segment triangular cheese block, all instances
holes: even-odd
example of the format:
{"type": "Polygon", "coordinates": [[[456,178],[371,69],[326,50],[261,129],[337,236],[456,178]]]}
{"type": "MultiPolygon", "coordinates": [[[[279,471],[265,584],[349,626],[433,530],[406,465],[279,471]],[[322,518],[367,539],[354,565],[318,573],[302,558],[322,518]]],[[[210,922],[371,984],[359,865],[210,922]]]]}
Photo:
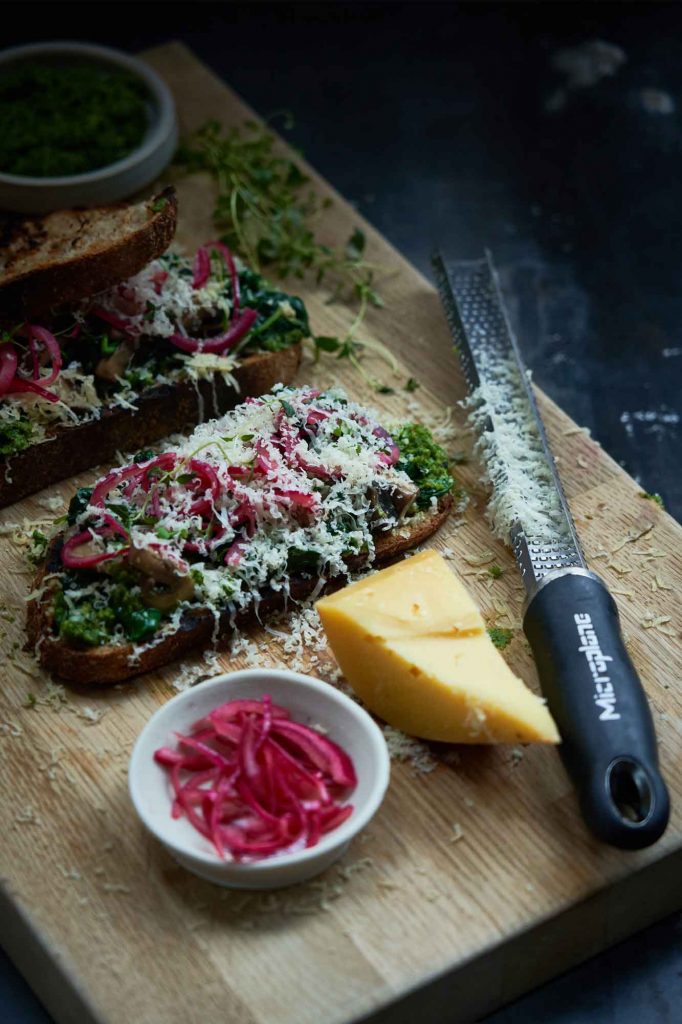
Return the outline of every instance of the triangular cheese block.
{"type": "Polygon", "coordinates": [[[559,742],[556,727],[544,703],[513,673],[490,640],[478,608],[462,584],[437,552],[429,550],[384,570],[319,601],[316,606],[332,648],[350,685],[370,710],[395,727],[420,738],[457,743],[559,742]]]}

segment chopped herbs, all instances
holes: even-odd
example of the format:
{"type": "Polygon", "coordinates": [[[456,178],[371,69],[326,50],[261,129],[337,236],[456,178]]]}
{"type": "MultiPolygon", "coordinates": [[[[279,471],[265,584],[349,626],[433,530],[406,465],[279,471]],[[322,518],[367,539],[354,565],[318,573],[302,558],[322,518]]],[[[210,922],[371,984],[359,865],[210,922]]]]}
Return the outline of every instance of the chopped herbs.
{"type": "Polygon", "coordinates": [[[490,638],[497,649],[504,650],[511,642],[513,638],[513,630],[501,627],[490,627],[487,631],[490,638]]]}
{"type": "Polygon", "coordinates": [[[504,571],[498,564],[494,563],[488,567],[487,571],[493,579],[499,579],[503,575],[504,571]]]}
{"type": "Polygon", "coordinates": [[[142,142],[148,127],[148,93],[142,81],[126,71],[92,64],[43,64],[38,61],[25,61],[0,74],[0,170],[7,173],[35,177],[78,175],[106,166],[123,158],[142,142]]]}
{"type": "Polygon", "coordinates": [[[37,565],[45,556],[49,541],[47,537],[39,529],[34,529],[31,534],[30,542],[27,553],[27,557],[32,564],[37,565]]]}
{"type": "Polygon", "coordinates": [[[640,491],[638,496],[644,499],[650,500],[657,504],[661,509],[665,510],[665,505],[663,499],[660,494],[656,493],[649,493],[644,491],[640,491]]]}
{"type": "Polygon", "coordinates": [[[400,451],[400,458],[396,467],[405,471],[410,478],[420,489],[416,501],[418,508],[430,507],[432,498],[437,499],[450,492],[455,483],[449,472],[447,454],[434,440],[429,430],[421,424],[406,424],[393,436],[400,451]]]}
{"type": "Polygon", "coordinates": [[[419,381],[413,377],[409,377],[405,385],[404,389],[409,392],[413,392],[417,390],[420,386],[419,381]]]}
{"type": "Polygon", "coordinates": [[[67,521],[70,526],[74,525],[78,517],[84,512],[88,505],[92,496],[93,488],[87,487],[79,487],[72,498],[69,505],[67,515],[67,521]]]}

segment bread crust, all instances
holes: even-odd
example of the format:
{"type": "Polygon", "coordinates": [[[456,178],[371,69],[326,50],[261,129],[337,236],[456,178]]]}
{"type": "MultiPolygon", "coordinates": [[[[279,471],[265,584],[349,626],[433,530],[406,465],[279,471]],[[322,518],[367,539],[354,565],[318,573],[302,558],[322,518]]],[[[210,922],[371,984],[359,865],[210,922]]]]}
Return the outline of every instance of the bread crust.
{"type": "Polygon", "coordinates": [[[266,394],[276,383],[291,384],[301,362],[301,343],[274,353],[260,353],[245,358],[233,372],[240,392],[229,386],[218,373],[212,380],[202,380],[196,385],[190,381],[147,389],[136,399],[137,411],[120,407],[105,408],[100,419],[74,426],[58,426],[50,440],[30,447],[8,458],[0,458],[0,509],[10,505],[33,493],[96,465],[111,463],[118,452],[136,451],[202,420],[222,415],[245,397],[266,394]]]}
{"type": "MultiPolygon", "coordinates": [[[[208,609],[196,609],[185,613],[176,632],[143,652],[133,660],[134,645],[115,645],[81,649],[71,646],[53,633],[52,595],[57,583],[47,580],[43,594],[29,602],[27,613],[28,648],[35,650],[43,668],[68,681],[85,686],[113,684],[145,673],[177,660],[192,651],[211,645],[215,632],[221,642],[231,636],[235,629],[252,625],[266,616],[285,609],[285,596],[280,592],[262,593],[257,616],[253,609],[247,609],[231,620],[229,612],[222,613],[218,621],[208,609]]],[[[443,524],[453,505],[454,497],[450,494],[440,499],[436,510],[418,515],[409,528],[376,537],[374,566],[383,566],[425,541],[443,524]]],[[[60,556],[62,541],[59,536],[52,542],[46,561],[37,576],[34,589],[40,591],[49,573],[62,572],[60,556]]],[[[292,597],[299,602],[309,596],[318,584],[317,579],[293,578],[289,589],[292,597]]],[[[331,580],[320,592],[320,596],[336,589],[343,583],[339,580],[331,580]]],[[[363,567],[357,562],[348,564],[351,569],[363,567]]]]}
{"type": "Polygon", "coordinates": [[[177,195],[171,186],[155,198],[133,206],[123,203],[87,211],[60,211],[45,218],[25,221],[14,227],[14,239],[4,248],[7,255],[0,279],[0,317],[4,323],[35,319],[54,309],[72,305],[113,286],[141,271],[148,263],[165,252],[174,236],[177,223],[177,195]],[[41,250],[57,244],[70,227],[69,245],[66,251],[35,265],[35,258],[41,250]],[[97,218],[115,217],[120,210],[120,224],[113,235],[108,230],[101,239],[88,240],[88,234],[96,235],[97,218]],[[82,244],[78,246],[79,230],[82,244]],[[148,216],[141,220],[146,209],[148,216]],[[57,217],[60,228],[57,236],[57,217]]]}

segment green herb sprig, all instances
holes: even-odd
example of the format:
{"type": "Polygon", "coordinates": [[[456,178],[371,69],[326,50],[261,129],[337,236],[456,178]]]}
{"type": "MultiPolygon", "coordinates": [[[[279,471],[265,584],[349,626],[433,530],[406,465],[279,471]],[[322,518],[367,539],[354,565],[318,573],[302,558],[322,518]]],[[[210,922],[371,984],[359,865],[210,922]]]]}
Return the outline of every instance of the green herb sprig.
{"type": "Polygon", "coordinates": [[[342,249],[333,248],[318,239],[316,232],[324,212],[333,202],[328,198],[321,199],[310,186],[310,180],[293,159],[277,152],[275,137],[263,126],[251,120],[223,132],[217,121],[209,121],[181,146],[176,159],[177,167],[186,172],[208,172],[216,182],[218,191],[213,214],[214,223],[228,245],[256,270],[267,265],[281,278],[312,276],[318,286],[326,283],[330,289],[329,302],[342,301],[356,309],[356,314],[343,337],[321,336],[312,338],[316,360],[324,353],[334,353],[338,359],[347,359],[371,387],[382,393],[392,393],[381,382],[367,373],[358,358],[364,350],[374,351],[388,364],[394,373],[398,372],[397,363],[386,347],[375,341],[358,339],[358,332],[370,307],[380,308],[385,304],[375,286],[377,267],[365,258],[366,238],[361,229],[356,228],[342,249]]]}

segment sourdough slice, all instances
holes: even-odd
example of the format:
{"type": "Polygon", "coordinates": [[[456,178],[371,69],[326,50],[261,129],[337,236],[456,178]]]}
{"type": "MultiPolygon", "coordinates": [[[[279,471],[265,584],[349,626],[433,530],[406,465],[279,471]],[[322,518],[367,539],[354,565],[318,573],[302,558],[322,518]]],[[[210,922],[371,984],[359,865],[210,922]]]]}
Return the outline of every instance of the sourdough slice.
{"type": "Polygon", "coordinates": [[[262,395],[278,383],[291,384],[301,362],[301,343],[279,351],[246,357],[232,373],[239,386],[239,392],[229,386],[218,373],[211,379],[202,379],[196,385],[190,381],[156,386],[141,393],[135,401],[136,410],[120,407],[104,408],[101,418],[80,424],[56,427],[48,440],[30,447],[8,458],[0,458],[0,509],[10,505],[35,492],[99,464],[108,464],[115,459],[117,452],[138,451],[160,439],[204,420],[220,416],[246,397],[262,395]]]}
{"type": "MultiPolygon", "coordinates": [[[[112,645],[83,649],[76,648],[55,635],[52,598],[59,581],[49,575],[61,573],[61,538],[57,537],[52,543],[46,561],[35,582],[35,589],[40,594],[28,605],[27,628],[30,648],[35,650],[43,668],[66,680],[83,685],[112,684],[145,673],[178,659],[193,650],[203,648],[212,643],[216,634],[222,639],[230,636],[236,628],[252,625],[275,612],[284,610],[286,600],[281,591],[261,594],[258,613],[248,607],[233,620],[228,611],[221,613],[218,623],[210,610],[200,608],[189,610],[184,615],[176,632],[136,654],[133,644],[112,645]]],[[[452,493],[440,498],[437,510],[419,513],[404,529],[378,535],[375,542],[376,556],[374,566],[384,565],[428,539],[443,524],[453,504],[452,493]]],[[[305,600],[317,587],[318,580],[301,578],[291,579],[290,594],[295,601],[305,600]]],[[[327,593],[341,585],[342,580],[331,580],[318,594],[327,593]]],[[[362,568],[357,564],[349,563],[349,568],[362,568]]]]}
{"type": "Polygon", "coordinates": [[[74,209],[54,212],[46,217],[13,222],[0,241],[0,317],[7,323],[39,317],[56,307],[65,307],[113,286],[137,273],[167,249],[175,233],[177,218],[177,197],[172,187],[157,196],[136,204],[120,204],[89,209],[74,209]]]}

